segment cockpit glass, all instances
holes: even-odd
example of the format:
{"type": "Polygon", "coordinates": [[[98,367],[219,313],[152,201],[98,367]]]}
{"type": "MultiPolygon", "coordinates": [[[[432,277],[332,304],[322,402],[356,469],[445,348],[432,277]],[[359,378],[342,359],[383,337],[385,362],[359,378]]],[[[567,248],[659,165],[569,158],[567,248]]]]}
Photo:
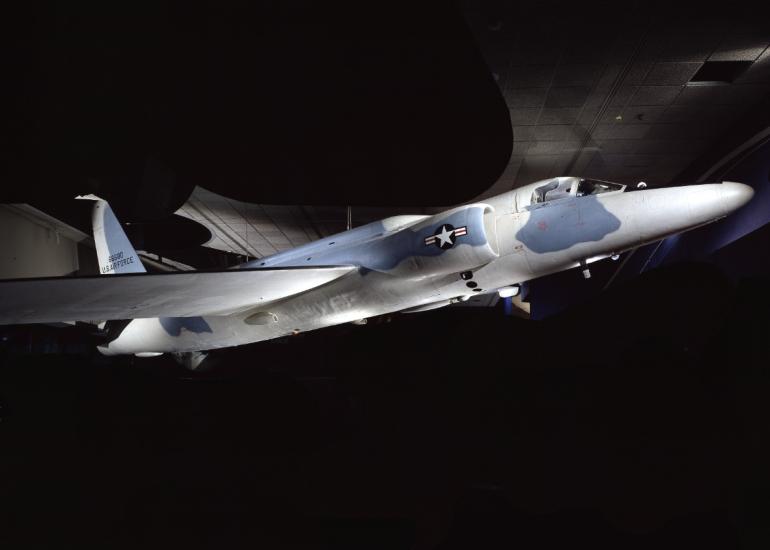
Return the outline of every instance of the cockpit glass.
{"type": "Polygon", "coordinates": [[[595,195],[615,191],[623,190],[624,186],[619,184],[609,182],[585,179],[581,179],[577,188],[576,196],[595,195]]]}
{"type": "Polygon", "coordinates": [[[572,196],[578,196],[595,195],[615,191],[623,191],[625,187],[624,185],[608,182],[588,179],[568,178],[556,178],[536,188],[533,192],[530,203],[537,204],[572,196]]]}

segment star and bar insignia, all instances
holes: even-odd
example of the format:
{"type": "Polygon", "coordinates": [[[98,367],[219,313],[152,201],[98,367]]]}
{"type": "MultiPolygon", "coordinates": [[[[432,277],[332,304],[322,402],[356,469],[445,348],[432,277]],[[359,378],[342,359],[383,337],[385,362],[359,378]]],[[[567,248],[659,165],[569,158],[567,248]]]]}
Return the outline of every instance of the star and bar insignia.
{"type": "Polygon", "coordinates": [[[467,226],[456,228],[449,224],[442,224],[435,234],[425,238],[424,242],[426,246],[435,244],[437,246],[442,249],[448,249],[454,246],[457,237],[468,235],[467,226]]]}

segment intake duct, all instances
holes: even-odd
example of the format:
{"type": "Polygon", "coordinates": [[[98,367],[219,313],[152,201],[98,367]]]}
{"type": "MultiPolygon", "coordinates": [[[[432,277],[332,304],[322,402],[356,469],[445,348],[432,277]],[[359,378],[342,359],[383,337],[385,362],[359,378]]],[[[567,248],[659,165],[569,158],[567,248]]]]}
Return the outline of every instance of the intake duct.
{"type": "Polygon", "coordinates": [[[484,265],[499,257],[494,208],[486,203],[464,206],[429,217],[408,228],[413,235],[412,246],[412,262],[404,263],[400,268],[426,277],[457,273],[474,269],[484,265]]]}

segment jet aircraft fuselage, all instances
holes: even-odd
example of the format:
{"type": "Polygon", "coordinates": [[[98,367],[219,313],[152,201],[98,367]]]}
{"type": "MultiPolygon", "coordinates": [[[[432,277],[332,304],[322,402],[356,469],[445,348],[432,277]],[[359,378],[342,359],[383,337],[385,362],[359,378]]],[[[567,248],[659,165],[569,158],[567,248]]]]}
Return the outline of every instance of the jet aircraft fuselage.
{"type": "Polygon", "coordinates": [[[399,311],[418,311],[438,307],[598,260],[722,218],[749,201],[753,194],[751,187],[731,182],[627,191],[623,185],[571,177],[561,177],[535,183],[473,204],[457,207],[432,216],[395,216],[238,266],[243,269],[308,268],[314,266],[354,266],[349,272],[324,284],[290,296],[222,315],[133,319],[117,338],[99,348],[105,354],[148,354],[166,352],[193,352],[256,342],[399,311]]]}

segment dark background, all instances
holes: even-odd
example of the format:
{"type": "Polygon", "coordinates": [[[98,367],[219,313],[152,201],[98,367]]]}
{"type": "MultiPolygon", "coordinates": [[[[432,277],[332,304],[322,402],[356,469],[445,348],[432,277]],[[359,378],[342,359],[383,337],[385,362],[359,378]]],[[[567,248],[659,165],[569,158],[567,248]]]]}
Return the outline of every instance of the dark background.
{"type": "Polygon", "coordinates": [[[717,268],[701,263],[684,263],[650,272],[545,321],[529,321],[503,316],[501,309],[450,309],[370,323],[367,327],[347,326],[226,351],[209,373],[188,373],[169,359],[98,358],[74,335],[67,355],[23,355],[20,349],[47,341],[44,332],[18,334],[7,349],[0,375],[2,399],[3,544],[8,547],[105,545],[119,547],[183,545],[190,548],[270,546],[284,548],[328,547],[554,548],[577,543],[599,548],[753,548],[767,543],[768,425],[770,294],[766,278],[731,283],[717,268]]]}
{"type": "Polygon", "coordinates": [[[197,183],[233,199],[271,204],[435,205],[464,202],[486,189],[504,169],[511,151],[512,133],[505,103],[457,7],[443,2],[349,4],[275,1],[198,3],[164,2],[117,7],[91,1],[34,8],[7,22],[12,47],[5,50],[8,87],[3,90],[2,178],[14,184],[3,187],[0,201],[50,204],[92,191],[107,199],[123,221],[162,218],[179,208],[197,183]]]}
{"type": "MultiPolygon", "coordinates": [[[[453,309],[374,320],[367,327],[345,326],[222,352],[208,372],[188,373],[170,359],[100,358],[82,330],[47,327],[3,328],[0,337],[0,544],[5,548],[51,547],[328,548],[551,548],[582,545],[598,548],[767,548],[770,513],[768,428],[770,296],[767,231],[761,229],[721,250],[626,278],[599,292],[614,264],[597,265],[591,283],[572,271],[531,290],[533,300],[561,287],[570,306],[538,322],[506,317],[501,306],[490,309],[453,309]]],[[[69,221],[85,214],[63,204],[75,193],[97,192],[110,200],[122,220],[162,220],[182,204],[196,183],[238,200],[291,204],[433,205],[462,202],[486,190],[504,169],[511,151],[511,124],[505,103],[456,6],[440,3],[325,7],[311,3],[227,3],[197,8],[169,3],[117,13],[99,3],[29,9],[3,21],[12,45],[4,50],[1,201],[32,203],[69,221]]],[[[616,27],[624,5],[609,3],[606,18],[592,23],[616,27]]],[[[553,4],[560,21],[579,15],[580,6],[553,4]]],[[[758,17],[754,9],[722,6],[731,16],[758,17]]],[[[682,19],[694,7],[660,15],[682,19]]]]}

